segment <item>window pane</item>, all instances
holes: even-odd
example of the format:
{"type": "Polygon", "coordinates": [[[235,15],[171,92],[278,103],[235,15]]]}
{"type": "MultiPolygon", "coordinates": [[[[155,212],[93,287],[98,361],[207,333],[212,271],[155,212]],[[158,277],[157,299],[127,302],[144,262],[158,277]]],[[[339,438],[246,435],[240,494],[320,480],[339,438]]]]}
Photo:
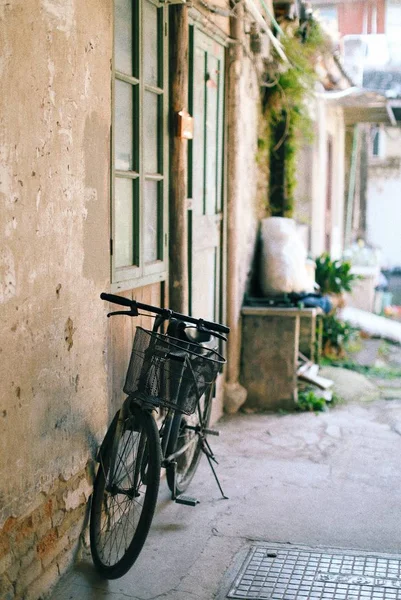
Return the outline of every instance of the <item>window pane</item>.
{"type": "Polygon", "coordinates": [[[115,0],[115,68],[119,71],[132,76],[132,0],[115,0]]]}
{"type": "Polygon", "coordinates": [[[207,88],[206,141],[207,145],[206,162],[206,199],[206,214],[214,214],[217,205],[218,185],[217,177],[218,169],[218,152],[216,134],[218,131],[218,113],[219,107],[218,103],[219,79],[219,64],[215,57],[209,54],[208,59],[208,74],[209,78],[206,84],[207,88]]]}
{"type": "Polygon", "coordinates": [[[158,173],[158,95],[147,91],[145,93],[143,111],[144,139],[143,147],[144,159],[144,168],[146,173],[158,173]]]}
{"type": "Polygon", "coordinates": [[[116,267],[132,266],[133,262],[134,247],[133,246],[133,180],[127,179],[117,177],[115,181],[115,263],[116,267]]]}
{"type": "Polygon", "coordinates": [[[158,204],[159,206],[158,197],[161,185],[159,182],[151,181],[145,181],[143,205],[144,213],[144,248],[143,253],[145,263],[155,262],[159,257],[158,254],[158,229],[159,225],[158,204]]]}
{"type": "Polygon", "coordinates": [[[121,170],[133,170],[133,86],[117,79],[115,82],[115,168],[121,170]]]}
{"type": "Polygon", "coordinates": [[[143,32],[144,48],[143,52],[144,68],[144,77],[145,83],[155,86],[159,86],[158,75],[158,50],[159,46],[158,41],[158,10],[154,5],[149,2],[145,1],[143,7],[143,32]]]}

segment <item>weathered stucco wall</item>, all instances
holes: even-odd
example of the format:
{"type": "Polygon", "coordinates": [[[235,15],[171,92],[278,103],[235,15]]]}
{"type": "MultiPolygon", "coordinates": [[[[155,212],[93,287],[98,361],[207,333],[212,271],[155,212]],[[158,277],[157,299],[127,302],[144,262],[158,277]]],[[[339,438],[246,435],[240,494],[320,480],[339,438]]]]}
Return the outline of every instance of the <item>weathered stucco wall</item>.
{"type": "Polygon", "coordinates": [[[401,132],[395,128],[386,130],[385,147],[385,155],[381,158],[371,158],[368,174],[367,207],[367,242],[381,249],[381,265],[389,268],[401,266],[400,230],[401,226],[401,198],[400,194],[401,184],[401,152],[400,148],[401,132]]]}
{"type": "Polygon", "coordinates": [[[344,195],[345,159],[345,130],[343,112],[341,108],[336,108],[332,103],[327,113],[328,121],[327,128],[332,140],[332,199],[331,222],[331,242],[330,253],[333,258],[337,259],[341,257],[344,249],[344,208],[345,199],[344,195]]]}
{"type": "MultiPolygon", "coordinates": [[[[0,32],[2,93],[0,97],[0,195],[2,206],[0,218],[0,307],[1,312],[0,359],[1,400],[0,414],[0,532],[10,531],[13,523],[44,503],[55,482],[68,481],[84,470],[89,456],[103,433],[107,423],[106,334],[105,307],[98,297],[109,281],[109,190],[110,72],[112,49],[112,3],[89,0],[10,0],[0,8],[0,32]]],[[[78,496],[82,502],[88,496],[89,483],[83,483],[78,496]]],[[[31,542],[38,558],[40,541],[36,533],[31,542]]],[[[0,560],[8,546],[2,537],[0,560]]],[[[30,577],[40,575],[36,561],[30,577]]]]}
{"type": "Polygon", "coordinates": [[[312,205],[311,252],[313,256],[317,256],[326,250],[325,230],[327,217],[326,206],[328,167],[328,143],[329,135],[332,142],[332,160],[331,167],[332,171],[331,200],[331,242],[329,251],[334,258],[338,258],[342,255],[343,245],[344,198],[344,167],[345,133],[342,109],[335,107],[334,103],[316,100],[316,106],[315,137],[312,154],[313,158],[312,197],[312,205]]]}
{"type": "Polygon", "coordinates": [[[269,46],[265,35],[260,39],[263,43],[261,54],[253,54],[246,35],[246,27],[250,25],[244,19],[243,7],[239,6],[237,20],[232,20],[232,37],[241,43],[230,47],[228,61],[228,99],[226,104],[227,118],[227,305],[227,322],[231,329],[228,348],[227,382],[225,397],[225,407],[231,411],[245,400],[244,391],[238,388],[240,369],[241,335],[241,311],[244,294],[253,270],[259,219],[263,212],[261,204],[260,175],[257,159],[260,112],[261,108],[260,79],[263,75],[263,59],[269,53],[269,46]]]}
{"type": "Polygon", "coordinates": [[[261,109],[261,95],[257,71],[249,56],[245,56],[242,69],[240,84],[241,109],[240,118],[241,142],[238,161],[239,171],[238,175],[239,189],[238,195],[239,201],[238,242],[240,262],[238,275],[239,285],[239,303],[242,304],[244,294],[247,289],[252,273],[255,250],[259,227],[259,219],[265,216],[267,201],[267,189],[264,190],[265,194],[264,199],[258,184],[260,180],[257,160],[258,146],[258,137],[260,129],[261,109]]]}

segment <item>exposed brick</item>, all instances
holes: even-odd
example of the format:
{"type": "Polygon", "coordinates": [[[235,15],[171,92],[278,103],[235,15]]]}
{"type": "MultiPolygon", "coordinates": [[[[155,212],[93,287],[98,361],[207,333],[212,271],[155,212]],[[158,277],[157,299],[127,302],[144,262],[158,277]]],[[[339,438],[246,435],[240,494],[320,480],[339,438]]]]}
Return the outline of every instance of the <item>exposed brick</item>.
{"type": "Polygon", "coordinates": [[[32,515],[24,518],[20,520],[15,530],[15,539],[17,543],[21,541],[25,538],[31,535],[34,531],[34,527],[33,522],[32,515]]]}
{"type": "Polygon", "coordinates": [[[69,511],[70,512],[65,513],[65,517],[62,522],[60,526],[57,528],[58,534],[61,538],[76,522],[84,518],[85,513],[86,509],[86,504],[82,504],[82,505],[73,510],[69,511]]]}
{"type": "Polygon", "coordinates": [[[92,491],[92,487],[85,478],[84,478],[79,481],[78,486],[74,489],[68,489],[66,493],[63,497],[65,504],[66,511],[72,510],[78,508],[82,503],[86,503],[87,500],[92,491]]]}
{"type": "Polygon", "coordinates": [[[8,534],[14,530],[17,525],[17,519],[14,517],[9,517],[5,522],[3,529],[3,532],[7,534],[8,534]]]}
{"type": "Polygon", "coordinates": [[[38,540],[42,538],[54,527],[54,523],[53,523],[51,518],[47,517],[45,517],[43,521],[39,523],[38,524],[35,529],[35,533],[38,540]]]}
{"type": "Polygon", "coordinates": [[[26,570],[20,570],[16,584],[16,592],[17,596],[22,594],[34,580],[38,578],[42,572],[42,565],[40,561],[36,559],[26,570]]]}
{"type": "Polygon", "coordinates": [[[44,512],[46,516],[51,517],[51,516],[53,513],[53,504],[54,502],[52,498],[49,498],[47,502],[45,503],[44,508],[44,512]]]}
{"type": "Polygon", "coordinates": [[[10,553],[8,553],[3,555],[0,559],[0,575],[1,575],[9,570],[13,562],[13,555],[10,553]]]}
{"type": "Polygon", "coordinates": [[[3,557],[0,561],[0,574],[6,574],[11,582],[14,582],[17,578],[21,567],[21,563],[19,559],[15,555],[12,551],[9,554],[3,557]]]}
{"type": "Polygon", "coordinates": [[[15,597],[14,592],[14,588],[7,577],[4,575],[0,577],[0,596],[1,600],[14,600],[15,597]]]}
{"type": "Polygon", "coordinates": [[[21,557],[28,553],[31,548],[35,546],[36,540],[36,534],[32,529],[31,531],[25,530],[24,533],[18,536],[18,540],[11,541],[11,547],[12,551],[17,558],[21,557]]]}
{"type": "Polygon", "coordinates": [[[75,548],[74,545],[71,550],[61,553],[58,557],[56,562],[60,576],[67,572],[67,571],[73,564],[77,549],[75,544],[75,548]]]}
{"type": "Polygon", "coordinates": [[[88,470],[84,470],[66,482],[60,478],[54,482],[51,492],[43,495],[43,502],[28,515],[18,518],[13,516],[8,518],[0,532],[0,600],[36,600],[46,596],[50,589],[59,580],[59,574],[68,569],[77,553],[79,545],[79,539],[84,523],[87,499],[92,490],[88,477],[88,470]]]}
{"type": "Polygon", "coordinates": [[[42,564],[45,569],[65,550],[69,550],[71,545],[68,533],[67,533],[62,537],[57,539],[53,544],[49,545],[46,552],[42,556],[42,564]]]}
{"type": "Polygon", "coordinates": [[[49,568],[38,577],[29,587],[25,592],[24,596],[24,600],[37,600],[43,597],[49,593],[51,589],[55,586],[59,579],[59,570],[57,564],[52,564],[49,568]]]}
{"type": "Polygon", "coordinates": [[[67,533],[68,533],[69,540],[73,542],[79,539],[82,533],[84,525],[83,521],[81,519],[71,526],[67,533]]]}
{"type": "Polygon", "coordinates": [[[58,538],[56,529],[52,529],[41,539],[37,545],[37,552],[40,559],[43,559],[47,553],[51,552],[58,538]]]}
{"type": "Polygon", "coordinates": [[[65,516],[65,510],[58,510],[53,514],[52,519],[52,523],[53,527],[56,527],[60,526],[65,516]]]}
{"type": "Polygon", "coordinates": [[[41,506],[40,506],[32,513],[32,517],[33,527],[36,533],[38,538],[43,537],[47,531],[51,529],[53,525],[52,522],[52,514],[53,516],[55,502],[53,498],[48,498],[46,502],[41,506]]]}
{"type": "Polygon", "coordinates": [[[8,554],[10,550],[9,536],[3,531],[0,535],[0,559],[8,554]]]}
{"type": "Polygon", "coordinates": [[[23,570],[25,570],[35,559],[38,560],[37,555],[36,549],[35,548],[31,548],[21,559],[20,563],[22,571],[23,570]]]}

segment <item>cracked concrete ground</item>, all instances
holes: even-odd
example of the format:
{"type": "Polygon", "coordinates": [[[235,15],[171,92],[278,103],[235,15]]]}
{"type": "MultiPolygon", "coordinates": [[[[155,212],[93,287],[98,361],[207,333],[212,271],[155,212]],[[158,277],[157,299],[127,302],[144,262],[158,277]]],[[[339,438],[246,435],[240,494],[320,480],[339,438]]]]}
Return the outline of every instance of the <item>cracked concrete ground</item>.
{"type": "Polygon", "coordinates": [[[162,481],[157,513],[146,544],[136,563],[127,575],[116,581],[104,581],[97,576],[88,557],[84,557],[53,591],[52,600],[94,600],[99,598],[113,600],[208,600],[225,597],[226,587],[235,575],[233,565],[253,540],[368,550],[378,552],[401,553],[401,380],[386,380],[375,383],[377,394],[366,401],[364,389],[372,390],[364,376],[354,385],[352,400],[317,415],[310,413],[281,415],[273,414],[241,414],[224,418],[219,425],[221,437],[213,440],[213,447],[220,460],[218,472],[228,500],[220,499],[219,492],[204,458],[189,492],[201,501],[195,509],[170,502],[166,482],[162,481]],[[391,400],[384,399],[383,390],[392,390],[391,400]]]}

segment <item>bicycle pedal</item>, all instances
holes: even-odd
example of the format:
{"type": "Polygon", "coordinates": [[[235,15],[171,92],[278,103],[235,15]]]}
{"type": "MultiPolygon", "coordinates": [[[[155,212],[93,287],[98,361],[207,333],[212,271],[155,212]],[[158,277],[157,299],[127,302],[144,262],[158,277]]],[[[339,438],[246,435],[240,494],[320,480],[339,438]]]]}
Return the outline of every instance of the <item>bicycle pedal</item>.
{"type": "Polygon", "coordinates": [[[219,436],[220,434],[220,432],[218,430],[206,429],[204,431],[205,434],[215,436],[219,436]]]}
{"type": "Polygon", "coordinates": [[[175,498],[175,503],[191,506],[196,506],[199,502],[197,499],[192,497],[183,495],[181,494],[175,498]]]}

